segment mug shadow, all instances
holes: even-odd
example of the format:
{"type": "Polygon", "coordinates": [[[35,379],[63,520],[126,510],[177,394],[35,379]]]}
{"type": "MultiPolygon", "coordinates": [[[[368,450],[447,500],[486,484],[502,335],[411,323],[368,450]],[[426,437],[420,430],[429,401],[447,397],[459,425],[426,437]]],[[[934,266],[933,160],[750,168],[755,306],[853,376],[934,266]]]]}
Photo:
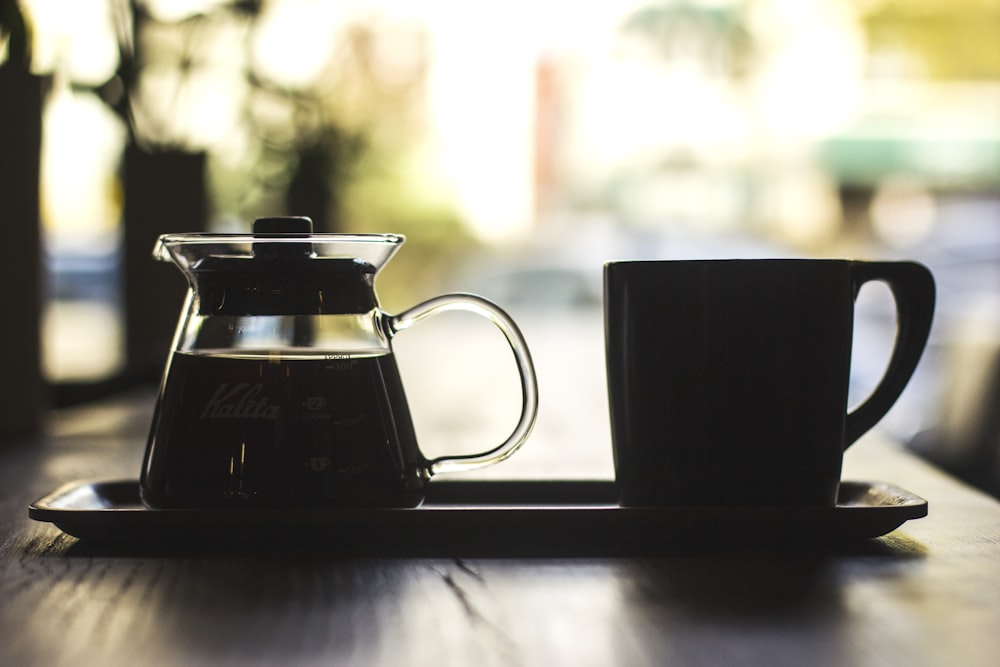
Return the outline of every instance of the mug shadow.
{"type": "Polygon", "coordinates": [[[683,627],[735,627],[748,632],[767,631],[777,623],[799,627],[813,627],[831,640],[831,650],[835,650],[841,620],[849,616],[846,600],[848,587],[864,579],[887,579],[897,576],[914,561],[926,558],[928,551],[925,545],[903,534],[892,534],[881,538],[825,549],[815,547],[792,549],[779,545],[756,545],[750,548],[720,549],[711,551],[688,549],[659,557],[631,560],[623,565],[625,575],[621,593],[632,615],[661,619],[666,616],[677,620],[678,628],[673,638],[680,646],[685,643],[683,627]]]}

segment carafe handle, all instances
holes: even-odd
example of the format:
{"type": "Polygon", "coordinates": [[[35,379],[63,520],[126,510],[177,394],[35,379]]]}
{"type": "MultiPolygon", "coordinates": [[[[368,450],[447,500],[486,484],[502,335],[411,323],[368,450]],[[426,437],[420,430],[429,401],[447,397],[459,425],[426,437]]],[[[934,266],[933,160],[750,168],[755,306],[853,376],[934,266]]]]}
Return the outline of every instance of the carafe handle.
{"type": "Polygon", "coordinates": [[[481,453],[465,455],[439,457],[428,462],[427,471],[430,476],[443,472],[467,471],[501,462],[509,457],[521,447],[531,432],[537,416],[538,404],[537,380],[529,350],[519,329],[510,316],[489,300],[470,294],[445,294],[419,304],[397,315],[388,315],[385,321],[390,337],[433,315],[449,311],[468,311],[487,318],[501,330],[511,348],[520,376],[522,395],[522,409],[519,421],[507,439],[498,446],[481,453]]]}

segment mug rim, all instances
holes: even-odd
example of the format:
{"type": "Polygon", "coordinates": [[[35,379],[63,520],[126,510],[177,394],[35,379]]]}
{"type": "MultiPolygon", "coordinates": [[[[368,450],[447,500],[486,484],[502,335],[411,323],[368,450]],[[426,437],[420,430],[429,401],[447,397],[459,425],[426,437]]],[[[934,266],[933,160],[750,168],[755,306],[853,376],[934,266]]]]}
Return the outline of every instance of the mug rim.
{"type": "Polygon", "coordinates": [[[714,264],[728,263],[732,264],[739,263],[749,264],[766,263],[774,264],[781,263],[842,263],[863,262],[867,260],[856,260],[848,258],[811,258],[805,257],[793,258],[766,257],[762,258],[713,258],[691,259],[631,259],[609,260],[604,263],[605,269],[614,266],[636,266],[714,264]]]}

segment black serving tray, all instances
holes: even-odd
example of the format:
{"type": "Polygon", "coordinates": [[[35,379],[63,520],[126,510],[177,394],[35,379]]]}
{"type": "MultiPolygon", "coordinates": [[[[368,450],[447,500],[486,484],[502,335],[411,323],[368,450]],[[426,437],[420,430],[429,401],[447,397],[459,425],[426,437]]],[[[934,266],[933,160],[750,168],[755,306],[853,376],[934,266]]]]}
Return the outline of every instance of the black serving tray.
{"type": "Polygon", "coordinates": [[[695,543],[787,543],[824,544],[862,541],[889,533],[907,521],[927,516],[927,501],[888,483],[842,482],[836,507],[758,508],[748,507],[620,508],[614,483],[605,481],[467,481],[431,483],[425,504],[415,509],[307,509],[151,510],[142,505],[136,480],[70,482],[33,503],[28,508],[30,518],[51,524],[86,543],[186,545],[228,542],[279,545],[320,542],[347,551],[386,553],[457,553],[461,552],[586,554],[595,553],[642,553],[695,543]]]}

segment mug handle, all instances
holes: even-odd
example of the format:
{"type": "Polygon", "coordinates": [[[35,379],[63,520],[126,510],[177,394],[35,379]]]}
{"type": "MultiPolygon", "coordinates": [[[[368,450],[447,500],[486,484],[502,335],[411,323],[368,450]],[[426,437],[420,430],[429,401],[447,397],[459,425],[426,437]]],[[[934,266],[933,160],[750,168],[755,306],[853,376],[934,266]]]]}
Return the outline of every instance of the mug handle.
{"type": "Polygon", "coordinates": [[[912,375],[926,345],[932,321],[935,302],[935,284],[931,272],[923,265],[913,262],[860,262],[851,263],[851,275],[855,300],[865,282],[878,281],[886,283],[894,298],[897,314],[897,329],[894,348],[884,375],[870,396],[846,417],[844,449],[849,447],[880,420],[896,402],[912,375]]]}
{"type": "Polygon", "coordinates": [[[501,462],[509,457],[521,447],[531,432],[537,416],[538,404],[537,381],[532,360],[526,342],[514,321],[494,303],[479,296],[455,293],[442,295],[423,302],[397,315],[389,315],[385,321],[388,333],[391,337],[433,315],[448,311],[467,311],[487,318],[501,330],[513,352],[520,376],[522,393],[522,409],[519,421],[507,439],[499,445],[482,453],[440,457],[427,462],[427,471],[430,476],[440,473],[472,470],[501,462]]]}

